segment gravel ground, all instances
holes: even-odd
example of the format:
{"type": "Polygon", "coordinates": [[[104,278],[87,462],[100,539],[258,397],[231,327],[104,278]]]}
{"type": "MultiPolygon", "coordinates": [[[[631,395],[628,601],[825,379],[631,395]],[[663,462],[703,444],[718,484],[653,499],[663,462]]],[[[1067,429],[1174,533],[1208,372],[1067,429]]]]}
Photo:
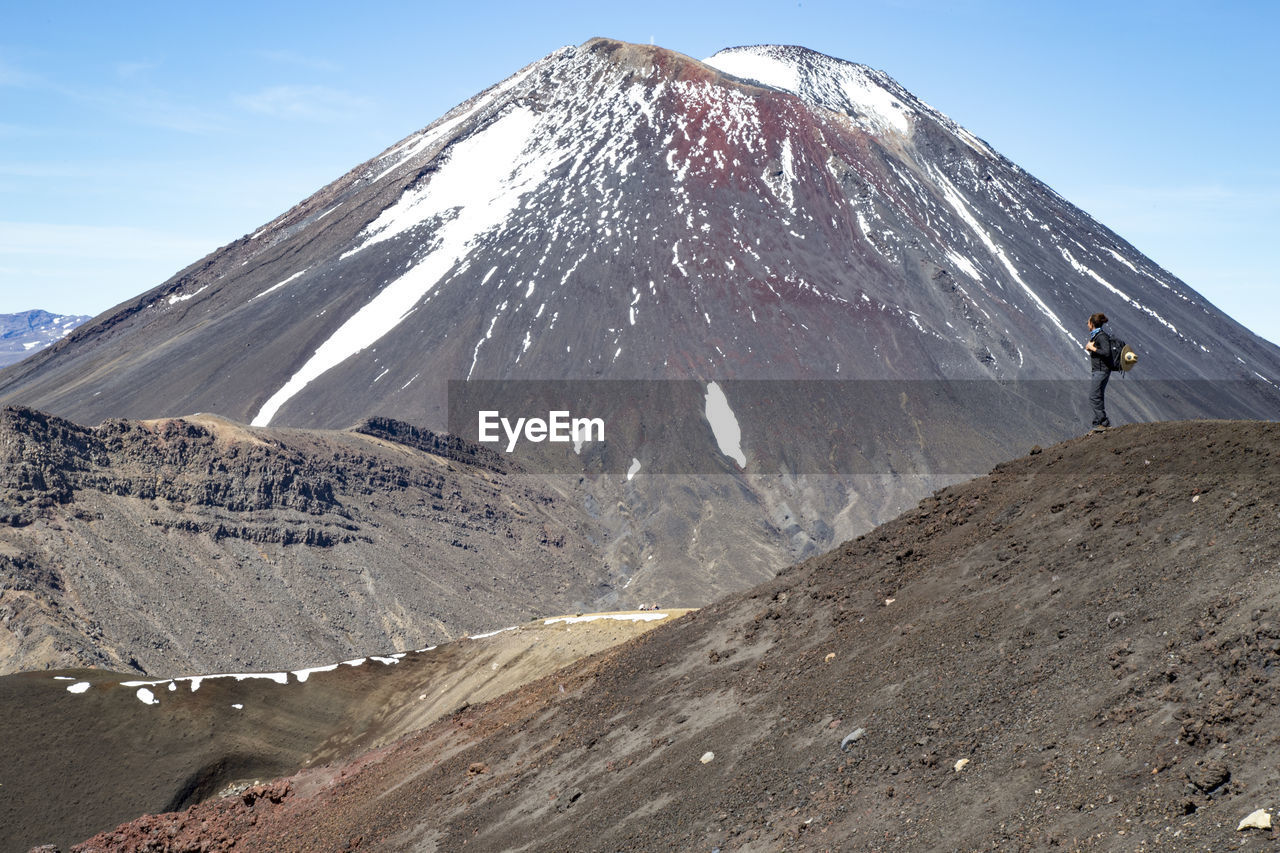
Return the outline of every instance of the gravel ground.
{"type": "Polygon", "coordinates": [[[1236,830],[1246,814],[1280,805],[1280,772],[1273,759],[1280,723],[1274,674],[1280,661],[1280,517],[1277,510],[1280,425],[1237,422],[1187,422],[1128,426],[1066,442],[1000,466],[988,476],[940,491],[896,520],[756,587],[482,706],[472,706],[350,764],[312,768],[283,781],[285,796],[223,798],[177,814],[148,816],[85,843],[76,850],[589,850],[593,851],[940,850],[1219,850],[1275,848],[1272,830],[1236,830]]]}

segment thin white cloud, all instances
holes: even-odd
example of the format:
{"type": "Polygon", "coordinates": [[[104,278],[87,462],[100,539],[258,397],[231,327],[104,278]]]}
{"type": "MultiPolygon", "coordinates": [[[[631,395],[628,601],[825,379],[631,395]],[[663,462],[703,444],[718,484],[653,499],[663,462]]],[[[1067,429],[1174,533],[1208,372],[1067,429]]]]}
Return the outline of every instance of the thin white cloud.
{"type": "Polygon", "coordinates": [[[208,240],[177,233],[139,227],[69,225],[46,223],[0,222],[0,314],[37,307],[57,312],[93,315],[157,285],[216,247],[208,240]]]}
{"type": "MultiPolygon", "coordinates": [[[[145,71],[153,66],[146,63],[120,63],[114,66],[121,83],[111,88],[69,86],[50,78],[29,72],[6,63],[0,58],[0,87],[16,88],[40,91],[102,111],[120,120],[142,125],[193,134],[204,134],[220,130],[224,124],[220,115],[158,89],[130,88],[135,79],[145,76],[145,71]]],[[[14,125],[0,125],[0,135],[11,137],[17,135],[14,125]]],[[[33,135],[36,131],[28,129],[23,135],[33,135]]]]}
{"type": "Polygon", "coordinates": [[[0,122],[0,138],[7,138],[11,139],[41,136],[46,136],[50,135],[50,131],[23,125],[0,122]]]}
{"type": "Polygon", "coordinates": [[[194,135],[200,135],[217,132],[225,128],[224,119],[215,112],[197,105],[178,102],[166,93],[154,91],[139,92],[123,90],[115,90],[85,95],[83,99],[94,103],[124,120],[147,126],[171,130],[194,135]]]}
{"type": "Polygon", "coordinates": [[[315,71],[333,72],[341,70],[337,64],[329,60],[305,55],[294,51],[282,49],[258,51],[257,55],[275,64],[315,71]]]}
{"type": "Polygon", "coordinates": [[[332,121],[348,119],[367,110],[370,104],[367,100],[339,90],[321,86],[279,85],[267,88],[251,94],[239,96],[234,99],[239,106],[252,112],[280,119],[315,121],[332,121]]]}
{"type": "Polygon", "coordinates": [[[0,87],[17,88],[35,88],[45,84],[44,78],[7,63],[4,59],[0,57],[0,87]]]}
{"type": "MultiPolygon", "coordinates": [[[[28,162],[0,161],[0,176],[43,179],[56,178],[84,178],[94,176],[96,169],[84,164],[72,164],[64,161],[52,162],[28,162]]],[[[5,127],[0,124],[0,136],[5,135],[5,127]]]]}
{"type": "Polygon", "coordinates": [[[191,262],[212,249],[207,240],[149,229],[129,226],[104,226],[59,224],[53,223],[0,221],[0,257],[31,255],[49,255],[80,258],[97,258],[115,260],[145,260],[155,256],[179,254],[191,262]]]}
{"type": "Polygon", "coordinates": [[[131,80],[144,76],[153,69],[158,67],[157,63],[144,61],[126,61],[116,63],[115,68],[117,77],[126,80],[131,80]]]}

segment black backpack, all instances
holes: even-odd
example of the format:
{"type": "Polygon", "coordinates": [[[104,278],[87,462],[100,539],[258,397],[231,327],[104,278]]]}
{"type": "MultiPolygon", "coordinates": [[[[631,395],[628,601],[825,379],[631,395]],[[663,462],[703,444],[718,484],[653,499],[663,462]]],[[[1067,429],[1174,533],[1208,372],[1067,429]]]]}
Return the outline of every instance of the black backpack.
{"type": "Polygon", "coordinates": [[[1127,371],[1137,364],[1138,357],[1135,351],[1121,339],[1109,333],[1110,349],[1108,361],[1109,368],[1114,371],[1127,371]]]}

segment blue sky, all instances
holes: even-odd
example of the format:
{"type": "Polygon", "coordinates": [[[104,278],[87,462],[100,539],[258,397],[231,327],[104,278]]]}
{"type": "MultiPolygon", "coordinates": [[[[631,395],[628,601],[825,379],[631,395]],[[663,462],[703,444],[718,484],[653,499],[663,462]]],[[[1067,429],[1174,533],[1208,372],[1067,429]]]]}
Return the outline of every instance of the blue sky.
{"type": "Polygon", "coordinates": [[[728,45],[795,43],[884,70],[919,97],[951,116],[1265,338],[1280,342],[1280,262],[1269,254],[1280,233],[1279,64],[1274,46],[1280,15],[1278,2],[1005,2],[1001,0],[878,0],[874,2],[737,2],[553,3],[417,2],[21,3],[5,0],[0,17],[0,313],[36,308],[93,315],[157,284],[190,262],[260,226],[325,184],[520,67],[562,46],[600,35],[660,45],[701,59],[728,45]]]}

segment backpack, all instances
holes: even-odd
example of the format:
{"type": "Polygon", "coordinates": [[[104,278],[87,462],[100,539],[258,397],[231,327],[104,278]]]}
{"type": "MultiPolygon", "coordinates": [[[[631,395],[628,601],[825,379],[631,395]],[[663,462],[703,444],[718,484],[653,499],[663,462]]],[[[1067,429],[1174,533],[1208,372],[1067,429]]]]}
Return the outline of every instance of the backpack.
{"type": "Polygon", "coordinates": [[[1108,361],[1109,368],[1114,371],[1127,371],[1137,364],[1138,357],[1135,351],[1121,339],[1113,335],[1109,335],[1110,345],[1110,353],[1108,361]]]}

